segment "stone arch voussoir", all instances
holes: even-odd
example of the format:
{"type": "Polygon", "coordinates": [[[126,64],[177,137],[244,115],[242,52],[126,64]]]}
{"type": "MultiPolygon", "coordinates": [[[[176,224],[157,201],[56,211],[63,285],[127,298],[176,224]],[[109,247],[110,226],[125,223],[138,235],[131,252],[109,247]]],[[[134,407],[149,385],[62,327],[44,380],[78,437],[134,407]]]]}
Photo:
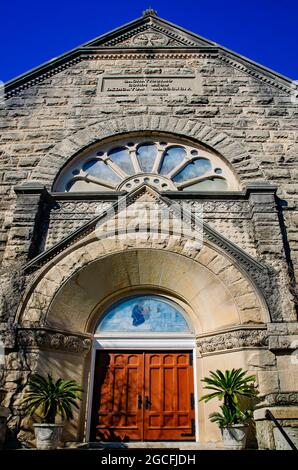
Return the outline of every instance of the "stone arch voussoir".
{"type": "Polygon", "coordinates": [[[241,143],[237,142],[226,133],[217,130],[201,122],[182,117],[166,116],[160,115],[127,116],[107,119],[98,123],[89,126],[81,130],[66,138],[53,147],[50,151],[39,163],[32,172],[30,179],[42,183],[50,190],[59,172],[64,165],[79,152],[95,143],[107,138],[131,132],[139,132],[154,131],[175,134],[179,136],[191,138],[200,142],[212,148],[221,154],[234,168],[241,182],[246,183],[246,177],[245,170],[248,164],[257,170],[257,177],[263,178],[263,175],[256,160],[245,148],[241,143]],[[240,165],[242,161],[245,161],[245,166],[240,165]]]}
{"type": "MultiPolygon", "coordinates": [[[[202,249],[194,248],[187,239],[179,240],[172,235],[161,240],[149,236],[143,243],[121,242],[113,237],[100,240],[92,238],[70,249],[59,258],[48,263],[28,291],[19,314],[19,324],[26,326],[48,326],[64,329],[78,333],[88,332],[89,314],[95,307],[95,299],[82,286],[83,270],[90,269],[92,279],[100,272],[98,279],[98,298],[110,295],[110,287],[106,287],[108,276],[104,274],[104,269],[108,270],[110,276],[115,277],[111,289],[119,290],[144,285],[167,289],[185,297],[194,310],[199,312],[205,302],[205,310],[219,311],[218,316],[230,315],[230,320],[220,320],[219,325],[214,324],[214,329],[222,328],[232,325],[266,323],[268,319],[267,311],[252,282],[243,273],[232,260],[212,246],[204,245],[202,249]],[[208,297],[216,299],[217,304],[208,306],[207,296],[202,297],[203,288],[208,288],[213,293],[208,297]],[[75,310],[80,320],[73,320],[75,310]],[[158,270],[153,268],[158,257],[158,270]],[[87,311],[85,320],[79,317],[87,311]],[[59,320],[62,311],[64,320],[59,320]],[[128,260],[134,255],[133,262],[128,260]]],[[[212,323],[205,318],[197,320],[207,331],[212,323]]]]}

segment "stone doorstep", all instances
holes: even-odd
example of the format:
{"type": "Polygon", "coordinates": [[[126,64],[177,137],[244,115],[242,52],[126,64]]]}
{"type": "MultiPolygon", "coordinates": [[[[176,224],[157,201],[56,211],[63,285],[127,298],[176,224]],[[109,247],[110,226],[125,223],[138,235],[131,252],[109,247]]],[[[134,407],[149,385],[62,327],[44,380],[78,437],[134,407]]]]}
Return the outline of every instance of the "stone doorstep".
{"type": "Polygon", "coordinates": [[[144,441],[140,442],[104,442],[100,443],[96,442],[92,443],[74,443],[72,442],[66,443],[64,448],[74,448],[94,450],[105,449],[121,449],[125,448],[130,449],[161,449],[184,450],[224,450],[221,441],[215,442],[205,443],[186,441],[144,441]]]}

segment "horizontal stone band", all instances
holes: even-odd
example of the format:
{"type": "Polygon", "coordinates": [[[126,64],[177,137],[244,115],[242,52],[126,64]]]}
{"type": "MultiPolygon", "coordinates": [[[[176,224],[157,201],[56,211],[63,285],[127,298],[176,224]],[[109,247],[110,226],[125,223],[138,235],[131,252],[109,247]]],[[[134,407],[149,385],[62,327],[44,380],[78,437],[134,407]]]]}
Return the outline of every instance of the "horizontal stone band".
{"type": "Polygon", "coordinates": [[[268,346],[268,339],[267,330],[261,329],[243,329],[239,330],[215,335],[203,338],[197,339],[197,343],[198,349],[201,354],[224,350],[236,349],[246,347],[264,347],[268,346]]]}

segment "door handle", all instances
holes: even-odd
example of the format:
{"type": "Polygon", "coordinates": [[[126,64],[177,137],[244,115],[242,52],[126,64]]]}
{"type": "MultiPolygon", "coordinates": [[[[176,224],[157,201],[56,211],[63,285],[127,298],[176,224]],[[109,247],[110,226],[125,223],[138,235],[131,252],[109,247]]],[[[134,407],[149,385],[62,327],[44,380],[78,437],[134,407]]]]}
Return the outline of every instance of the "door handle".
{"type": "Polygon", "coordinates": [[[142,407],[142,396],[140,395],[138,395],[138,409],[141,409],[142,407]]]}
{"type": "Polygon", "coordinates": [[[145,396],[145,409],[147,409],[151,408],[151,404],[152,404],[148,396],[145,396]]]}

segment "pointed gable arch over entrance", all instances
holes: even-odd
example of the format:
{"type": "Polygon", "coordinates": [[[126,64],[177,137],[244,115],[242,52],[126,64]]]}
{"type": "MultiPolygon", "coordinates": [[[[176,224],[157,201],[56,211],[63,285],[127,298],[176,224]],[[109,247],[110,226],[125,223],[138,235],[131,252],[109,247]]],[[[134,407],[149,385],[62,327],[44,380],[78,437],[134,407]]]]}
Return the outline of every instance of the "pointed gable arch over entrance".
{"type": "MultiPolygon", "coordinates": [[[[260,300],[261,304],[267,305],[273,318],[280,319],[280,311],[279,304],[276,299],[276,280],[274,271],[258,261],[203,222],[201,236],[203,236],[204,246],[200,242],[198,247],[193,241],[185,225],[186,233],[175,232],[175,220],[181,218],[181,207],[177,203],[162,196],[153,188],[143,185],[121,199],[111,207],[55,245],[29,262],[26,268],[27,272],[31,272],[43,266],[47,269],[52,269],[53,265],[63,263],[70,256],[72,268],[78,269],[74,260],[79,252],[80,266],[84,266],[88,260],[93,262],[97,256],[106,258],[106,255],[132,248],[157,249],[163,248],[175,252],[185,254],[187,258],[196,259],[206,250],[216,250],[212,258],[224,257],[219,264],[219,274],[225,279],[227,266],[234,265],[242,273],[239,279],[236,275],[236,282],[244,275],[253,285],[252,289],[260,300]],[[171,221],[170,225],[173,231],[163,233],[160,228],[147,232],[148,227],[138,223],[138,211],[133,208],[139,204],[156,202],[159,211],[166,211],[171,221]],[[130,219],[129,228],[126,224],[126,218],[121,215],[128,206],[133,212],[135,220],[130,219]],[[126,238],[129,232],[134,233],[135,224],[140,226],[140,240],[134,236],[132,242],[130,237],[126,238]],[[142,231],[148,234],[147,241],[142,240],[142,231]],[[92,246],[96,247],[96,251],[92,255],[92,246]],[[117,227],[117,237],[113,231],[117,227]]],[[[191,213],[187,225],[194,222],[191,213]]],[[[255,310],[249,307],[247,311],[254,314],[255,310]]],[[[240,296],[244,294],[240,288],[240,296]]],[[[258,318],[264,318],[263,313],[258,318]]],[[[187,270],[182,272],[186,274],[187,270]]]]}
{"type": "MultiPolygon", "coordinates": [[[[70,328],[74,331],[92,332],[95,312],[99,303],[118,290],[138,288],[151,285],[157,289],[175,293],[183,298],[185,292],[190,289],[189,298],[197,299],[195,292],[206,299],[196,304],[195,311],[202,312],[202,305],[216,302],[209,313],[202,317],[204,325],[196,328],[206,331],[231,323],[224,313],[227,304],[232,307],[233,325],[252,322],[261,323],[269,320],[266,303],[274,316],[274,298],[272,298],[272,282],[265,267],[204,224],[204,245],[193,243],[186,235],[173,233],[149,232],[144,241],[142,232],[132,238],[127,237],[125,230],[121,236],[121,224],[125,223],[122,204],[116,203],[114,210],[103,214],[77,232],[64,243],[52,248],[28,264],[28,269],[33,270],[44,265],[39,273],[36,286],[28,291],[27,301],[23,304],[22,321],[29,322],[32,314],[37,321],[61,328],[70,328]],[[218,286],[219,291],[217,296],[202,288],[201,281],[204,285],[208,278],[211,285],[218,286]],[[109,218],[119,221],[116,235],[109,231],[109,218]],[[261,282],[266,301],[262,299],[258,286],[261,282]],[[38,306],[39,301],[44,307],[41,312],[38,306]],[[179,258],[179,268],[175,265],[179,258]],[[37,295],[32,295],[37,288],[37,295]],[[155,255],[159,261],[154,261],[155,255]]],[[[179,217],[180,212],[176,206],[160,196],[154,189],[144,186],[131,193],[126,200],[133,210],[135,204],[156,201],[160,210],[164,207],[172,218],[179,217]]]]}
{"type": "Polygon", "coordinates": [[[268,314],[264,303],[255,288],[232,263],[210,247],[206,246],[195,255],[188,252],[187,240],[178,244],[176,239],[169,236],[168,245],[161,250],[157,247],[160,243],[153,238],[147,242],[151,247],[148,252],[133,247],[128,251],[120,251],[116,240],[110,238],[82,246],[64,257],[49,269],[28,296],[19,320],[22,325],[29,326],[33,317],[35,322],[54,328],[66,330],[74,333],[79,332],[92,333],[98,321],[98,312],[105,312],[107,307],[125,294],[145,292],[163,292],[175,299],[183,299],[182,303],[191,316],[196,333],[198,334],[234,325],[264,323],[268,321],[268,314]]]}

